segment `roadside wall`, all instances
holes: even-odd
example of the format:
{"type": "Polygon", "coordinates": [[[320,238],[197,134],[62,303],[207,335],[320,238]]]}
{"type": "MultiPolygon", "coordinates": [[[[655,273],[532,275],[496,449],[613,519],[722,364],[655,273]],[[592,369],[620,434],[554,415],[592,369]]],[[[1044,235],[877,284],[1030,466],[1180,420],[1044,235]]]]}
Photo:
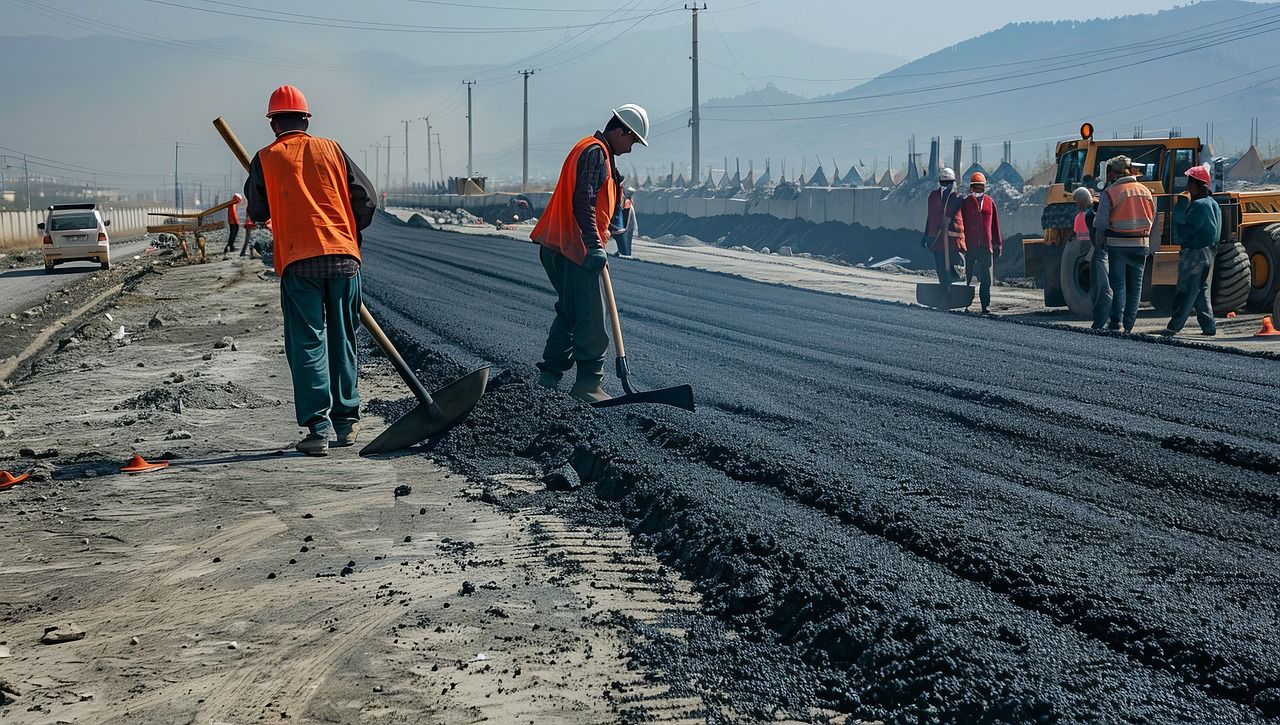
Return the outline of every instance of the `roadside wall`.
{"type": "Polygon", "coordinates": [[[550,192],[530,192],[525,194],[509,193],[491,193],[476,195],[438,194],[388,194],[385,206],[392,207],[446,209],[462,209],[471,210],[486,207],[504,207],[513,197],[522,196],[528,198],[535,211],[540,214],[547,204],[551,196],[550,192]]]}
{"type": "MultiPolygon", "coordinates": [[[[36,225],[45,221],[47,209],[28,211],[12,211],[0,212],[0,248],[23,248],[40,245],[42,234],[36,225]]],[[[108,231],[113,238],[140,234],[144,232],[147,225],[161,222],[160,218],[147,216],[151,212],[167,214],[173,213],[173,207],[116,207],[102,206],[103,218],[112,221],[108,231]]]]}

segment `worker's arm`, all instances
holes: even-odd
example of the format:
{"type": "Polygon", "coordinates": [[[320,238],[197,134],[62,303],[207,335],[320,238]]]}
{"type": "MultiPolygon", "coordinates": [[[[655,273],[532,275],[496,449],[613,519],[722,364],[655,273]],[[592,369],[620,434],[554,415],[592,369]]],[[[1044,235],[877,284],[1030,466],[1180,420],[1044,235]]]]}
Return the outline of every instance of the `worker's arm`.
{"type": "Polygon", "coordinates": [[[1099,240],[1105,241],[1105,235],[1106,231],[1109,226],[1109,219],[1111,211],[1111,201],[1109,195],[1105,192],[1100,195],[1099,203],[1096,210],[1093,228],[1097,230],[1099,240]]]}
{"type": "Polygon", "coordinates": [[[352,160],[343,150],[347,173],[347,180],[350,198],[358,231],[368,227],[372,221],[376,208],[377,191],[367,176],[352,160]]]}
{"type": "Polygon", "coordinates": [[[247,212],[249,219],[259,224],[263,224],[271,218],[264,177],[259,156],[255,154],[250,165],[249,175],[244,186],[244,192],[247,202],[247,212]]]}
{"type": "Polygon", "coordinates": [[[993,250],[997,257],[1001,254],[1003,243],[1003,237],[1000,229],[998,207],[993,199],[988,198],[988,203],[991,203],[992,217],[992,223],[991,230],[993,250]]]}
{"type": "Polygon", "coordinates": [[[584,243],[588,249],[602,246],[605,240],[599,239],[595,216],[598,196],[605,183],[609,183],[606,173],[605,153],[602,147],[592,145],[582,152],[579,161],[573,199],[574,217],[582,233],[584,243]]]}

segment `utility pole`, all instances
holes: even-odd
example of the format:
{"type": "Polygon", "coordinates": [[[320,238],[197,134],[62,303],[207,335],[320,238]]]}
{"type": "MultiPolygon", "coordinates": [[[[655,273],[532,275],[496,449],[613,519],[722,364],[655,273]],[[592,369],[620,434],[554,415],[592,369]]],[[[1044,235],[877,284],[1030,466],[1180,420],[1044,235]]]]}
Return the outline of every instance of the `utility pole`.
{"type": "Polygon", "coordinates": [[[409,191],[410,183],[409,148],[409,120],[401,121],[404,125],[405,145],[405,181],[404,188],[406,195],[409,191]]]}
{"type": "Polygon", "coordinates": [[[175,205],[178,213],[182,213],[183,209],[180,191],[178,170],[179,150],[179,142],[175,142],[174,183],[175,205]]]}
{"type": "Polygon", "coordinates": [[[435,132],[437,155],[441,160],[439,167],[439,177],[442,188],[445,184],[445,176],[442,152],[441,147],[441,135],[438,131],[436,134],[435,132]]]}
{"type": "MultiPolygon", "coordinates": [[[[685,10],[692,10],[692,100],[690,125],[691,129],[692,165],[693,173],[696,177],[697,171],[700,167],[700,129],[698,47],[698,18],[699,6],[695,3],[691,5],[685,5],[685,10]]],[[[703,3],[701,10],[707,10],[707,5],[703,3]]]]}
{"type": "Polygon", "coordinates": [[[427,149],[428,162],[427,171],[427,184],[428,190],[433,180],[431,140],[431,126],[429,121],[429,117],[420,117],[419,120],[425,121],[426,127],[427,149]]]}
{"type": "Polygon", "coordinates": [[[375,184],[381,180],[381,144],[376,142],[372,146],[375,150],[375,173],[374,178],[375,184]]]}
{"type": "Polygon", "coordinates": [[[536,70],[523,70],[518,72],[523,78],[524,83],[523,112],[523,160],[522,191],[527,193],[528,189],[529,165],[529,131],[528,120],[529,116],[528,93],[528,81],[529,77],[535,74],[536,70]]]}
{"type": "Polygon", "coordinates": [[[27,207],[27,211],[32,211],[31,183],[27,154],[23,153],[23,164],[27,207]]]}
{"type": "Polygon", "coordinates": [[[467,86],[467,122],[468,144],[467,167],[467,176],[469,180],[473,175],[473,126],[472,103],[472,89],[476,82],[475,80],[462,82],[467,86]]]}
{"type": "Polygon", "coordinates": [[[390,135],[384,135],[386,140],[387,158],[387,162],[385,174],[385,180],[384,193],[389,193],[390,187],[391,148],[391,139],[390,135]]]}

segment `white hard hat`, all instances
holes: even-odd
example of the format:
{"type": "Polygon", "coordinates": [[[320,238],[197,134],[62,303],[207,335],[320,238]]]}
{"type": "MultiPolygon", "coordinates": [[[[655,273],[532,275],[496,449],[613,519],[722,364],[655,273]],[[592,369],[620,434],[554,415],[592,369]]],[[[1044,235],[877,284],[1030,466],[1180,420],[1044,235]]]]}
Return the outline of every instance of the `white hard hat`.
{"type": "Polygon", "coordinates": [[[620,120],[630,131],[634,133],[641,144],[647,146],[647,136],[649,132],[649,119],[646,110],[639,105],[627,103],[620,106],[612,111],[614,116],[620,120]]]}
{"type": "Polygon", "coordinates": [[[956,176],[955,171],[949,167],[944,167],[939,174],[939,181],[956,181],[956,176]]]}
{"type": "Polygon", "coordinates": [[[233,199],[237,204],[244,201],[244,197],[239,193],[233,193],[233,199]]]}

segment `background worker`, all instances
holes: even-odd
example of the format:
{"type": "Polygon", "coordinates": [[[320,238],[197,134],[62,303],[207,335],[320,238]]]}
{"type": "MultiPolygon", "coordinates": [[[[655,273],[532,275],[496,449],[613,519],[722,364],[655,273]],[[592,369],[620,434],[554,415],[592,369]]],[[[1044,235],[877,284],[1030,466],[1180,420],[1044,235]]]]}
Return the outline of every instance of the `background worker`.
{"type": "Polygon", "coordinates": [[[240,227],[238,205],[245,199],[240,194],[235,193],[232,199],[233,203],[227,207],[228,240],[223,252],[224,255],[235,251],[235,244],[240,227]]]}
{"type": "Polygon", "coordinates": [[[967,280],[970,284],[975,277],[979,280],[979,296],[982,314],[988,314],[991,300],[991,289],[994,273],[994,260],[1001,255],[1002,237],[999,224],[998,211],[995,201],[986,195],[986,176],[980,172],[974,172],[969,179],[970,194],[961,201],[961,214],[963,223],[964,243],[967,250],[965,267],[967,280]]]}
{"type": "Polygon", "coordinates": [[[946,167],[939,172],[939,187],[930,193],[928,200],[928,208],[925,232],[922,238],[922,246],[933,251],[940,284],[949,286],[953,282],[961,279],[955,268],[961,262],[965,248],[964,228],[961,212],[961,199],[955,188],[956,175],[953,169],[946,167]]]}
{"type": "Polygon", "coordinates": [[[244,240],[240,252],[241,257],[246,256],[246,251],[251,260],[255,258],[256,247],[252,244],[252,234],[255,227],[254,221],[250,218],[246,220],[244,227],[244,240]]]}
{"type": "Polygon", "coordinates": [[[1171,336],[1182,330],[1193,308],[1204,336],[1216,336],[1216,327],[1210,298],[1209,285],[1217,247],[1221,234],[1221,209],[1210,195],[1211,179],[1208,169],[1203,166],[1196,166],[1187,171],[1188,193],[1178,195],[1173,214],[1174,237],[1180,246],[1178,281],[1172,316],[1162,335],[1171,336]]]}
{"type": "Polygon", "coordinates": [[[291,86],[282,86],[271,94],[267,115],[277,140],[255,154],[245,186],[250,218],[260,225],[274,219],[274,270],[280,278],[285,350],[292,377],[297,423],[310,431],[295,447],[307,455],[326,455],[331,431],[336,433],[338,446],[354,445],[358,432],[359,403],[355,338],[361,305],[360,274],[360,230],[368,226],[374,216],[376,192],[366,176],[334,141],[308,135],[310,112],[302,92],[291,86]]]}
{"type": "Polygon", "coordinates": [[[1078,211],[1074,221],[1074,233],[1077,239],[1090,245],[1090,288],[1093,299],[1093,330],[1103,330],[1108,322],[1113,302],[1113,294],[1110,286],[1107,248],[1101,241],[1094,227],[1098,202],[1092,191],[1084,186],[1075,188],[1073,195],[1078,211]]]}
{"type": "Polygon", "coordinates": [[[1136,320],[1146,258],[1150,251],[1150,235],[1154,224],[1155,208],[1153,195],[1137,178],[1136,167],[1127,156],[1117,156],[1107,162],[1107,187],[1101,197],[1093,226],[1103,240],[1108,252],[1110,285],[1114,296],[1108,328],[1113,331],[1123,328],[1124,333],[1131,332],[1136,320]]]}
{"type": "Polygon", "coordinates": [[[610,398],[602,388],[604,357],[609,345],[599,275],[609,261],[604,248],[619,205],[622,177],[615,164],[616,157],[630,152],[635,143],[645,144],[650,125],[646,111],[636,104],[626,104],[616,109],[603,131],[579,140],[567,157],[547,208],[530,236],[540,247],[540,260],[556,292],[555,318],[550,328],[539,369],[538,384],[554,390],[565,372],[576,365],[577,375],[570,394],[589,403],[610,398]]]}

